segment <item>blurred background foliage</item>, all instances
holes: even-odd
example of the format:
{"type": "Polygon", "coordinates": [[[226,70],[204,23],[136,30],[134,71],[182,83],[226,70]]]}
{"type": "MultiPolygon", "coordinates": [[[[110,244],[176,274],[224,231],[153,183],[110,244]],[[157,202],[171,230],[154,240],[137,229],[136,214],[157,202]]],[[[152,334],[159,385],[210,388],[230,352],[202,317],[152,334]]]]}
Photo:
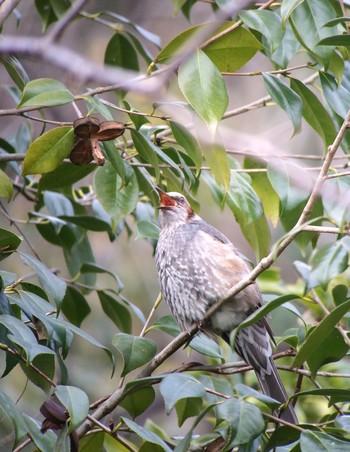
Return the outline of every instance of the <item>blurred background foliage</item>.
{"type": "Polygon", "coordinates": [[[346,2],[334,0],[285,0],[278,2],[176,0],[163,2],[38,0],[34,2],[3,0],[0,4],[1,121],[0,138],[0,257],[1,261],[0,326],[1,359],[0,402],[0,450],[74,450],[74,434],[78,428],[81,450],[230,450],[244,446],[246,450],[320,450],[349,450],[348,327],[350,180],[348,171],[350,84],[348,13],[346,2]],[[277,361],[282,369],[297,368],[281,374],[289,393],[301,391],[296,408],[302,427],[268,423],[277,403],[248,388],[258,388],[252,372],[246,372],[227,345],[198,335],[186,349],[175,344],[158,370],[154,359],[179,331],[163,303],[159,303],[153,253],[158,233],[156,184],[166,190],[184,192],[197,212],[227,235],[254,264],[267,255],[273,265],[258,277],[282,357],[277,361]],[[58,436],[49,429],[43,436],[39,427],[47,412],[41,408],[46,400],[54,400],[54,407],[45,404],[58,423],[58,436]],[[103,422],[89,435],[88,412],[103,422]],[[190,361],[196,364],[188,373],[181,365],[190,361]],[[294,240],[288,248],[281,246],[288,235],[294,240]],[[139,379],[156,373],[150,385],[139,379]],[[118,388],[114,396],[100,401],[118,388]]]}

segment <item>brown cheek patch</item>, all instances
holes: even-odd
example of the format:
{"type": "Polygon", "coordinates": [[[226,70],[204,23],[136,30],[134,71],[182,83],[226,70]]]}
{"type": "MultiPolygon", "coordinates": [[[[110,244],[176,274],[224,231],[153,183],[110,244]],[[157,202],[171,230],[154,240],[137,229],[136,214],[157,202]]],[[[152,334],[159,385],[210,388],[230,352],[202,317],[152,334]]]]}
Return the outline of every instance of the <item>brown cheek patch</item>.
{"type": "Polygon", "coordinates": [[[174,206],[176,205],[176,201],[170,197],[165,194],[161,194],[161,199],[160,206],[163,207],[174,206]]]}

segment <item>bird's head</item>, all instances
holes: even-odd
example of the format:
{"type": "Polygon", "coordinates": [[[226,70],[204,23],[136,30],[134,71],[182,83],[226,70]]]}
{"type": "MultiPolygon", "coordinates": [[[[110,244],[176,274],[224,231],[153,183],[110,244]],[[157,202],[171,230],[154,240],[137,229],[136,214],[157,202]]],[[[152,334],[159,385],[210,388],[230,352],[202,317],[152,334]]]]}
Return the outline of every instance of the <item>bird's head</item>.
{"type": "Polygon", "coordinates": [[[159,213],[160,224],[162,228],[167,227],[174,226],[178,224],[185,223],[194,216],[195,216],[194,212],[186,198],[182,194],[175,192],[169,192],[167,193],[158,188],[157,188],[160,198],[159,213]]]}

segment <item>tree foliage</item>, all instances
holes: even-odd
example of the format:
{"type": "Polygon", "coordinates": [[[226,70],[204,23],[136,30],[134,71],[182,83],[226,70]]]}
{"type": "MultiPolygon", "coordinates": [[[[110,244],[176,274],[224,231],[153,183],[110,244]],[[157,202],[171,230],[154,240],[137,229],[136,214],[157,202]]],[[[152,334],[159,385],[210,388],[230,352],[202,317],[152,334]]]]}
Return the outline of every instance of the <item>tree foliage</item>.
{"type": "MultiPolygon", "coordinates": [[[[6,389],[0,391],[0,443],[4,450],[23,450],[33,442],[38,450],[73,450],[78,441],[81,451],[112,450],[152,451],[229,450],[349,450],[350,424],[347,355],[349,351],[349,264],[350,178],[346,168],[350,145],[347,129],[350,121],[349,13],[342,0],[283,0],[279,2],[172,0],[174,16],[194,19],[196,8],[204,9],[210,19],[194,25],[184,20],[177,35],[165,43],[154,33],[117,12],[113,1],[109,10],[100,10],[97,2],[54,0],[32,1],[43,28],[40,37],[9,35],[6,24],[15,17],[22,21],[12,0],[4,0],[0,8],[1,29],[0,56],[5,81],[1,88],[12,100],[14,107],[0,110],[12,132],[0,131],[0,207],[3,215],[0,231],[0,344],[2,378],[21,369],[30,383],[41,388],[41,413],[34,416],[22,412],[6,389]],[[275,419],[278,402],[260,393],[243,363],[235,363],[227,347],[199,334],[195,324],[189,333],[181,333],[171,316],[157,316],[158,298],[150,312],[142,312],[135,302],[126,298],[121,278],[95,260],[91,234],[96,232],[102,241],[125,241],[133,233],[155,246],[159,230],[156,219],[157,187],[186,193],[195,209],[199,207],[195,199],[200,188],[207,186],[218,208],[228,207],[259,262],[248,277],[231,290],[233,294],[257,278],[267,303],[242,324],[242,328],[271,312],[293,319],[276,340],[287,345],[276,357],[283,357],[283,379],[299,416],[299,427],[275,419]],[[69,382],[73,364],[69,359],[73,340],[78,335],[95,353],[106,353],[117,380],[114,393],[97,401],[69,382]],[[101,66],[61,42],[68,29],[82,22],[111,30],[101,66]],[[250,114],[269,127],[283,129],[289,122],[289,155],[276,142],[262,143],[236,134],[233,119],[241,116],[254,127],[250,114]],[[84,320],[90,317],[92,296],[119,331],[104,345],[84,329],[84,320]],[[283,281],[277,259],[293,243],[299,254],[293,263],[300,279],[289,285],[283,281]],[[178,435],[152,420],[154,401],[163,400],[164,412],[175,415],[182,432],[178,435]],[[173,354],[184,345],[202,355],[202,362],[173,367],[173,354]],[[25,68],[34,59],[57,69],[57,78],[31,78],[25,68]],[[63,254],[65,268],[51,268],[42,256],[46,245],[63,254]],[[240,86],[244,87],[249,99],[259,83],[264,95],[232,109],[240,86]],[[12,262],[23,262],[30,271],[14,273],[12,262]],[[34,231],[40,235],[40,247],[34,248],[31,238],[34,231]],[[103,274],[109,282],[103,289],[97,283],[97,276],[103,274]],[[169,342],[169,336],[175,338],[162,349],[156,338],[169,342]],[[25,225],[15,215],[21,210],[25,225]],[[67,121],[57,119],[64,110],[67,121]]],[[[89,30],[84,30],[84,39],[90,40],[89,30]]]]}

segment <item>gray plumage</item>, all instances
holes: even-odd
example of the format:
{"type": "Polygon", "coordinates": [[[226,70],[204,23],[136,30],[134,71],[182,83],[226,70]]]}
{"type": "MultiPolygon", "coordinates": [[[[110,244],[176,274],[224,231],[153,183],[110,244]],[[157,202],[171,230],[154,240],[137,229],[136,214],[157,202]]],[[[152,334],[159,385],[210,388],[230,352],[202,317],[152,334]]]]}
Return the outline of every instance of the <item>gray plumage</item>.
{"type": "MultiPolygon", "coordinates": [[[[171,312],[183,330],[188,329],[192,324],[202,321],[209,307],[219,300],[226,298],[228,291],[249,273],[249,267],[245,259],[222,233],[195,214],[184,196],[178,193],[165,193],[158,189],[161,198],[159,215],[161,230],[156,252],[156,264],[161,292],[171,312]]],[[[251,326],[240,330],[235,339],[235,350],[255,371],[264,393],[283,403],[287,401],[288,397],[272,358],[272,351],[270,339],[271,331],[265,318],[251,326]]],[[[257,284],[251,284],[225,303],[205,324],[203,329],[229,340],[230,332],[263,303],[257,284]]],[[[280,418],[292,423],[298,423],[293,407],[289,405],[285,411],[280,414],[280,418]]]]}

